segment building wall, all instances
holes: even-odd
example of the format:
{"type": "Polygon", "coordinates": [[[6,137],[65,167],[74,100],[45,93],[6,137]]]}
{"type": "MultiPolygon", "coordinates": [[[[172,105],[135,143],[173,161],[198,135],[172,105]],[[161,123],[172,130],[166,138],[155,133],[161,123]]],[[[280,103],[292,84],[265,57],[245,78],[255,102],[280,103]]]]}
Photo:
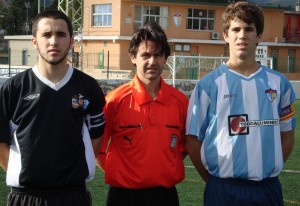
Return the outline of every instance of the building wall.
{"type": "Polygon", "coordinates": [[[18,66],[23,66],[23,51],[27,51],[27,64],[24,65],[33,66],[35,63],[36,65],[38,55],[37,52],[33,46],[30,39],[18,39],[16,40],[10,40],[9,42],[9,46],[11,50],[11,65],[18,66]]]}
{"type": "MultiPolygon", "coordinates": [[[[123,7],[121,10],[121,0],[84,0],[83,17],[84,15],[83,22],[83,27],[82,31],[84,36],[90,36],[88,35],[95,36],[104,36],[108,35],[113,36],[119,36],[120,34],[120,26],[122,22],[120,21],[121,17],[121,13],[123,12],[123,7]],[[110,27],[93,27],[93,5],[98,4],[108,4],[111,3],[112,5],[112,11],[113,15],[112,22],[112,26],[110,27]]],[[[127,12],[127,9],[125,9],[125,12],[127,12]]]]}
{"type": "MultiPolygon", "coordinates": [[[[132,36],[133,34],[134,23],[135,15],[135,5],[139,5],[140,4],[135,4],[135,2],[131,2],[133,1],[129,2],[123,2],[119,5],[118,6],[122,8],[120,11],[120,18],[119,20],[121,24],[120,25],[120,36],[132,36]]],[[[122,1],[117,1],[120,2],[122,1]]],[[[113,17],[114,19],[114,16],[113,17]]]]}
{"type": "MultiPolygon", "coordinates": [[[[222,33],[222,27],[221,16],[225,8],[224,6],[201,5],[183,4],[170,4],[155,2],[146,2],[122,0],[85,0],[84,15],[83,34],[90,36],[113,36],[117,35],[122,36],[131,36],[134,31],[135,6],[165,6],[169,8],[169,28],[165,29],[166,34],[170,38],[193,39],[202,39],[211,40],[211,31],[220,32],[220,39],[223,40],[222,33]],[[186,17],[188,8],[199,9],[207,9],[215,11],[215,30],[210,30],[194,31],[186,29],[186,17]],[[92,11],[93,5],[100,4],[112,3],[112,27],[92,27],[92,11]],[[182,13],[182,22],[180,26],[176,27],[173,20],[173,13],[182,13]]],[[[278,42],[282,42],[283,34],[282,29],[286,22],[283,11],[276,9],[263,9],[265,20],[265,29],[262,41],[275,42],[276,38],[278,42]]],[[[296,20],[292,20],[294,25],[296,20]]]]}
{"type": "MultiPolygon", "coordinates": [[[[84,15],[83,35],[91,40],[84,40],[84,53],[98,50],[102,51],[103,49],[110,52],[110,65],[111,69],[119,69],[132,70],[132,65],[128,61],[127,51],[129,43],[134,31],[135,10],[136,6],[161,6],[168,7],[169,18],[168,23],[168,28],[164,29],[168,37],[171,48],[171,54],[181,55],[222,56],[229,55],[225,51],[226,44],[223,38],[221,16],[226,6],[221,6],[193,4],[174,4],[157,2],[143,1],[119,0],[85,0],[84,15]],[[215,26],[214,30],[206,30],[196,31],[186,29],[186,17],[189,8],[198,9],[206,9],[215,11],[215,26]],[[108,27],[92,27],[92,9],[94,4],[107,4],[112,3],[112,26],[108,27]],[[176,44],[190,44],[190,51],[175,51],[176,44]],[[181,24],[176,26],[174,22],[173,15],[179,12],[182,16],[181,24]],[[219,39],[212,40],[212,32],[219,32],[219,39]],[[100,39],[106,43],[106,48],[103,43],[98,44],[96,39],[100,39]]],[[[265,27],[262,39],[261,45],[266,45],[270,48],[276,48],[279,55],[286,57],[287,50],[291,49],[291,45],[280,45],[284,40],[283,31],[286,25],[286,19],[284,11],[270,8],[263,8],[265,20],[265,27]]],[[[278,64],[278,70],[287,71],[287,64],[283,61],[278,64]]],[[[300,57],[300,47],[295,44],[296,58],[300,57]]],[[[299,61],[295,63],[294,72],[300,72],[299,61]]],[[[272,56],[270,49],[268,49],[268,57],[272,56]]],[[[295,27],[296,16],[292,20],[295,27]]]]}
{"type": "MultiPolygon", "coordinates": [[[[109,69],[114,70],[122,69],[127,70],[131,70],[133,67],[128,56],[128,53],[129,41],[118,40],[114,41],[110,40],[96,40],[94,41],[86,41],[82,44],[84,52],[84,54],[83,69],[87,68],[90,69],[94,69],[98,68],[99,63],[97,57],[100,52],[104,52],[104,64],[105,70],[109,65],[109,69]]],[[[76,51],[78,51],[78,48],[76,48],[76,51]]]]}
{"type": "MultiPolygon", "coordinates": [[[[293,72],[300,73],[300,51],[299,47],[295,46],[290,46],[288,47],[283,47],[279,49],[278,60],[278,66],[277,70],[283,73],[288,73],[293,72]],[[293,58],[293,63],[291,59],[289,63],[289,50],[293,50],[295,51],[295,55],[293,58]],[[292,71],[287,68],[292,68],[287,66],[289,65],[287,64],[293,64],[293,71],[292,71]]],[[[270,47],[269,51],[269,53],[271,49],[270,47]]]]}
{"type": "Polygon", "coordinates": [[[265,20],[264,25],[264,30],[262,38],[262,42],[267,42],[282,43],[283,39],[283,34],[282,29],[284,26],[284,12],[279,10],[274,9],[274,10],[267,9],[263,9],[264,17],[265,20]]]}
{"type": "MultiPolygon", "coordinates": [[[[130,40],[134,32],[134,28],[135,10],[136,6],[164,6],[169,8],[168,12],[169,14],[168,27],[165,31],[169,39],[169,43],[171,47],[171,54],[182,55],[187,56],[191,55],[212,56],[226,56],[226,45],[223,39],[221,16],[226,6],[221,6],[193,4],[185,4],[165,3],[145,1],[121,0],[84,0],[83,15],[83,31],[82,36],[75,46],[74,51],[82,55],[79,57],[82,61],[80,66],[84,69],[99,69],[99,53],[104,52],[104,67],[113,70],[134,70],[127,53],[130,40]],[[186,29],[186,19],[188,8],[201,9],[209,9],[215,11],[215,30],[207,30],[195,31],[186,29]],[[93,27],[93,5],[100,4],[107,4],[112,3],[112,26],[106,27],[93,27]],[[179,26],[175,26],[173,15],[176,13],[182,13],[182,20],[179,26]],[[176,51],[175,48],[177,44],[190,45],[190,51],[176,51]],[[213,41],[211,37],[213,31],[219,33],[219,39],[213,41]]],[[[294,12],[287,14],[283,11],[276,8],[263,8],[265,20],[265,27],[262,39],[261,45],[268,47],[268,57],[272,56],[271,49],[278,49],[278,70],[282,72],[290,72],[288,69],[288,60],[289,50],[295,49],[295,59],[293,72],[300,72],[300,42],[291,44],[283,43],[284,37],[284,32],[288,22],[288,18],[290,15],[292,29],[297,27],[300,13],[294,12]]],[[[12,64],[17,65],[22,65],[22,49],[28,49],[28,65],[34,65],[37,59],[37,54],[30,42],[30,35],[17,38],[13,37],[9,38],[10,43],[12,64]]]]}
{"type": "MultiPolygon", "coordinates": [[[[223,40],[222,31],[222,27],[221,16],[225,9],[225,6],[200,5],[182,4],[174,4],[143,2],[126,1],[122,1],[121,25],[121,36],[132,35],[133,31],[133,25],[135,17],[135,12],[134,8],[136,5],[153,6],[165,6],[169,8],[169,28],[165,29],[166,34],[170,38],[193,39],[202,39],[211,40],[211,35],[212,31],[218,32],[221,40],[223,40]],[[186,20],[187,12],[189,8],[198,9],[206,9],[215,11],[215,30],[210,30],[194,31],[186,29],[186,20]],[[173,21],[173,13],[182,13],[182,24],[177,28],[173,21]],[[126,19],[130,17],[132,20],[130,25],[126,19]]],[[[282,42],[282,38],[283,36],[282,32],[279,28],[284,25],[284,12],[276,9],[264,9],[265,23],[265,29],[262,41],[268,41],[275,42],[277,36],[277,42],[282,42]]],[[[115,14],[113,14],[113,18],[115,18],[115,14]]]]}

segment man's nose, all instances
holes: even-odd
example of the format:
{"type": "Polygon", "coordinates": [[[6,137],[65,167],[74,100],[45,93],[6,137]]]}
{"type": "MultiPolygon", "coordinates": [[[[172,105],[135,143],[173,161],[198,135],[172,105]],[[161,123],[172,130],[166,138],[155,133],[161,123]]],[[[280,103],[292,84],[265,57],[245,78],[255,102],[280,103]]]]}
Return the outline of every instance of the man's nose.
{"type": "Polygon", "coordinates": [[[150,65],[154,65],[156,62],[157,61],[155,56],[153,55],[149,58],[148,62],[150,65]]]}

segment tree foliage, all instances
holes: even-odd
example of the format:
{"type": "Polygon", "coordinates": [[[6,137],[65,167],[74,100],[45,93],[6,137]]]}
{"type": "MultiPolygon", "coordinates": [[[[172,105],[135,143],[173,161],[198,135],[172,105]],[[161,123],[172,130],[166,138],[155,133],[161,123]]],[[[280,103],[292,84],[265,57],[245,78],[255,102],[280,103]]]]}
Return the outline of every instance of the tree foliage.
{"type": "MultiPolygon", "coordinates": [[[[10,1],[2,10],[0,14],[4,17],[0,18],[0,28],[4,30],[5,31],[5,35],[23,35],[27,34],[29,35],[31,34],[31,30],[32,22],[35,16],[37,15],[38,11],[38,1],[36,0],[10,0],[10,1]],[[30,6],[27,11],[27,7],[25,5],[28,2],[30,6]],[[27,13],[28,11],[28,19],[27,17],[27,13]]],[[[46,5],[46,9],[53,8],[57,9],[57,4],[58,0],[52,0],[51,2],[46,5]]],[[[4,4],[1,0],[0,3],[0,7],[1,9],[4,5],[4,4]],[[1,5],[1,2],[2,2],[3,5],[1,5]]]]}

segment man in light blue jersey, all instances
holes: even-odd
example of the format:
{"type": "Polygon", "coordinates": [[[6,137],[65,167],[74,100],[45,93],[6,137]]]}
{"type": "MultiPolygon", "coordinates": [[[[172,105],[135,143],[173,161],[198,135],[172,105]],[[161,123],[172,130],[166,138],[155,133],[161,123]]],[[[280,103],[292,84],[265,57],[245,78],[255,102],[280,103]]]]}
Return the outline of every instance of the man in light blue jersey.
{"type": "Polygon", "coordinates": [[[255,59],[256,46],[260,43],[264,27],[264,19],[262,11],[257,5],[247,2],[238,2],[229,4],[222,17],[223,21],[223,36],[229,46],[230,54],[229,60],[202,78],[196,86],[190,99],[186,126],[188,137],[186,146],[190,157],[198,172],[206,183],[204,195],[204,205],[220,205],[224,206],[245,205],[283,205],[282,189],[278,177],[293,148],[296,123],[294,106],[295,94],[289,81],[285,76],[258,63],[255,59]]]}

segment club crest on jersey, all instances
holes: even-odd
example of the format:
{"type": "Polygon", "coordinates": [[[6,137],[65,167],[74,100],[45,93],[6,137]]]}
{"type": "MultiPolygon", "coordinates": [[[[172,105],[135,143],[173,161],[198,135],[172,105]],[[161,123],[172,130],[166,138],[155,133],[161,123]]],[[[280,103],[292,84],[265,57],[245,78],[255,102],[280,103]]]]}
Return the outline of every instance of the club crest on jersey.
{"type": "Polygon", "coordinates": [[[84,110],[88,107],[89,103],[89,101],[85,99],[84,100],[84,96],[80,94],[76,94],[78,95],[73,95],[72,98],[72,107],[77,109],[78,108],[82,108],[84,110]]]}
{"type": "Polygon", "coordinates": [[[175,148],[177,147],[178,137],[178,135],[176,134],[172,134],[171,136],[170,147],[174,149],[175,148]]]}
{"type": "Polygon", "coordinates": [[[272,102],[276,99],[277,95],[277,91],[270,88],[271,89],[265,90],[265,93],[267,97],[269,100],[270,101],[272,102]]]}
{"type": "Polygon", "coordinates": [[[238,115],[232,115],[228,116],[229,136],[242,135],[248,135],[249,133],[249,127],[242,126],[241,123],[244,122],[248,122],[248,115],[246,114],[242,114],[238,115]]]}

